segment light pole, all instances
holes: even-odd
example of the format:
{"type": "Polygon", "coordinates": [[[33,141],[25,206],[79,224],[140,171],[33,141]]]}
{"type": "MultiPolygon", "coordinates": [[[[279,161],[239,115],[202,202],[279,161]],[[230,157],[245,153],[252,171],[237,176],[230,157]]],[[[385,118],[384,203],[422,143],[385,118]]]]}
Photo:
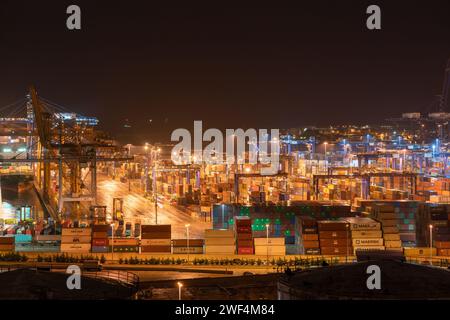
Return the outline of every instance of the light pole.
{"type": "Polygon", "coordinates": [[[113,263],[114,257],[114,226],[115,224],[113,223],[109,226],[111,226],[112,236],[111,234],[112,238],[111,248],[112,250],[111,249],[112,254],[112,258],[111,260],[113,263]]]}
{"type": "Polygon", "coordinates": [[[190,224],[186,224],[185,227],[186,227],[187,243],[187,260],[189,264],[189,253],[190,249],[189,242],[189,230],[190,224]]]}
{"type": "Polygon", "coordinates": [[[349,249],[349,226],[350,225],[346,224],[346,263],[348,263],[349,249]]]}
{"type": "Polygon", "coordinates": [[[327,172],[328,170],[327,155],[327,144],[329,143],[325,142],[324,143],[324,147],[325,163],[325,168],[327,172]]]}
{"type": "Polygon", "coordinates": [[[266,261],[267,267],[269,264],[269,248],[268,250],[269,246],[269,224],[264,225],[266,226],[266,259],[267,263],[266,261]]]}
{"type": "Polygon", "coordinates": [[[431,224],[429,225],[430,233],[430,265],[432,265],[432,261],[433,253],[432,255],[433,241],[433,225],[431,224]]]}
{"type": "Polygon", "coordinates": [[[179,299],[177,300],[181,300],[181,289],[183,286],[184,285],[180,282],[177,282],[179,295],[179,299]]]}

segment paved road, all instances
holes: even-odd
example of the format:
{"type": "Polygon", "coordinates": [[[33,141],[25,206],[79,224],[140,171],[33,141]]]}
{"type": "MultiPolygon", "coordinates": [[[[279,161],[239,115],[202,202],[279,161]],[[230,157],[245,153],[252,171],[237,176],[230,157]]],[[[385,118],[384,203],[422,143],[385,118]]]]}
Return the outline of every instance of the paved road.
{"type": "MultiPolygon", "coordinates": [[[[129,193],[128,188],[128,183],[122,183],[118,180],[114,180],[104,175],[99,174],[97,186],[98,192],[98,204],[108,206],[108,212],[112,211],[113,198],[120,197],[124,199],[124,208],[125,222],[131,222],[134,224],[139,219],[142,224],[155,224],[155,213],[154,204],[147,199],[140,193],[133,190],[129,193]]],[[[204,238],[204,229],[211,228],[211,223],[198,220],[187,213],[181,211],[172,206],[167,203],[163,203],[162,208],[158,208],[158,224],[172,224],[172,238],[186,238],[186,230],[185,225],[190,224],[189,232],[191,238],[204,238]]]]}

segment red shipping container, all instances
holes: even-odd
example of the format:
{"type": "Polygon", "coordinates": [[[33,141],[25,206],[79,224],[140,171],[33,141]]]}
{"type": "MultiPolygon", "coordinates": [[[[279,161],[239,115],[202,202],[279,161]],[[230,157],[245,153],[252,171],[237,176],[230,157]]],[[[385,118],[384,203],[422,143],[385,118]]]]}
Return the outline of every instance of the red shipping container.
{"type": "Polygon", "coordinates": [[[253,247],[238,247],[238,254],[251,254],[255,253],[253,251],[253,247]]]}
{"type": "Polygon", "coordinates": [[[322,239],[331,239],[338,238],[345,239],[348,237],[350,238],[351,236],[349,232],[345,231],[320,231],[319,234],[319,238],[322,239]]]}
{"type": "Polygon", "coordinates": [[[436,248],[441,249],[450,249],[450,241],[435,241],[434,244],[436,248]]]}
{"type": "Polygon", "coordinates": [[[440,256],[450,256],[450,249],[437,249],[437,255],[440,256]]]}
{"type": "Polygon", "coordinates": [[[236,235],[236,239],[241,240],[251,240],[253,238],[251,233],[239,233],[236,235]]]}
{"type": "Polygon", "coordinates": [[[108,246],[108,239],[93,239],[92,241],[92,245],[94,246],[105,247],[103,246],[108,246]]]}
{"type": "Polygon", "coordinates": [[[236,228],[238,234],[239,233],[251,233],[252,231],[251,226],[240,226],[236,228]]]}

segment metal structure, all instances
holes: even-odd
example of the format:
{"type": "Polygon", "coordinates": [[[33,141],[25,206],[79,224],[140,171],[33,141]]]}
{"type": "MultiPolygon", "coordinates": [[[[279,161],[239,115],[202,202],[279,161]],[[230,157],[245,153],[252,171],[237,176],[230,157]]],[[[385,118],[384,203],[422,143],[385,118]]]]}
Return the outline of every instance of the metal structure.
{"type": "Polygon", "coordinates": [[[112,143],[101,132],[94,129],[98,122],[97,118],[87,117],[72,112],[39,96],[35,88],[31,86],[26,100],[25,117],[8,118],[12,124],[19,122],[22,126],[18,133],[14,130],[17,135],[26,138],[26,150],[22,150],[11,157],[0,159],[0,163],[25,164],[30,166],[34,175],[34,183],[40,197],[49,209],[49,214],[56,220],[60,220],[66,211],[71,211],[78,214],[81,209],[97,205],[97,162],[120,162],[134,159],[126,154],[125,150],[112,143]]]}

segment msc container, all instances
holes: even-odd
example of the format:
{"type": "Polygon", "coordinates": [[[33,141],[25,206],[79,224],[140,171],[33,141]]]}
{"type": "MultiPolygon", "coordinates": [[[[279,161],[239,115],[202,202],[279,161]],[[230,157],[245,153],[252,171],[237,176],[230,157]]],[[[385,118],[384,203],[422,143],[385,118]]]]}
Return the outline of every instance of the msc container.
{"type": "Polygon", "coordinates": [[[400,240],[400,236],[397,232],[397,234],[384,234],[383,238],[387,241],[395,241],[400,240]]]}
{"type": "MultiPolygon", "coordinates": [[[[139,241],[138,239],[124,238],[109,238],[109,240],[108,240],[110,245],[119,246],[137,246],[139,245],[139,241]]],[[[170,244],[170,239],[169,242],[170,244]]]]}
{"type": "Polygon", "coordinates": [[[91,244],[89,243],[61,243],[61,244],[60,248],[61,252],[89,252],[91,248],[91,244]]]}
{"type": "Polygon", "coordinates": [[[61,235],[64,236],[91,236],[92,230],[89,228],[62,228],[62,232],[61,235]]]}
{"type": "Polygon", "coordinates": [[[321,254],[324,255],[344,255],[349,254],[350,256],[353,252],[353,248],[350,246],[348,247],[321,247],[320,250],[321,254]]]}
{"type": "Polygon", "coordinates": [[[234,237],[232,238],[206,238],[205,241],[205,245],[208,246],[214,246],[229,245],[233,245],[235,244],[235,240],[234,237]]]}
{"type": "Polygon", "coordinates": [[[62,244],[79,243],[90,243],[91,241],[91,237],[89,236],[80,236],[76,235],[78,236],[62,236],[61,238],[61,242],[62,244]]]}
{"type": "Polygon", "coordinates": [[[93,239],[92,242],[92,246],[95,247],[101,247],[108,246],[108,239],[93,239]]]}
{"type": "Polygon", "coordinates": [[[285,255],[286,253],[286,247],[284,246],[278,245],[274,245],[272,246],[255,246],[255,255],[268,255],[266,254],[273,255],[285,255]]]}
{"type": "Polygon", "coordinates": [[[354,238],[378,238],[382,237],[382,232],[380,231],[351,231],[351,237],[354,238]]]}
{"type": "Polygon", "coordinates": [[[338,247],[351,246],[351,239],[342,239],[320,239],[320,246],[323,247],[338,247]]]}
{"type": "Polygon", "coordinates": [[[280,245],[284,246],[285,244],[285,238],[283,237],[272,238],[268,237],[270,238],[254,238],[254,242],[255,246],[258,245],[267,245],[265,244],[274,245],[280,245]]]}
{"type": "Polygon", "coordinates": [[[205,232],[205,238],[234,238],[234,233],[232,230],[218,229],[220,230],[210,229],[206,229],[205,232]]]}
{"type": "Polygon", "coordinates": [[[190,246],[188,247],[178,246],[172,248],[172,253],[175,254],[188,254],[186,253],[193,254],[203,254],[203,247],[201,246],[190,246]]]}
{"type": "Polygon", "coordinates": [[[350,232],[344,231],[320,231],[319,234],[319,238],[322,239],[326,239],[341,238],[346,239],[344,238],[350,237],[350,232]]]}
{"type": "MultiPolygon", "coordinates": [[[[186,239],[173,239],[172,242],[173,247],[187,247],[188,243],[188,240],[186,239]]],[[[192,247],[203,247],[204,243],[204,240],[202,239],[189,239],[189,246],[192,247]]]]}
{"type": "Polygon", "coordinates": [[[228,254],[230,255],[235,254],[236,250],[235,246],[233,244],[232,246],[228,245],[225,245],[221,246],[205,246],[205,253],[208,254],[228,254]]]}
{"type": "Polygon", "coordinates": [[[171,240],[169,239],[141,239],[140,244],[141,242],[141,246],[170,246],[171,244],[171,240]]]}
{"type": "Polygon", "coordinates": [[[361,239],[352,239],[352,242],[354,247],[359,246],[383,246],[383,238],[363,238],[361,239]]]}
{"type": "Polygon", "coordinates": [[[402,242],[399,240],[388,240],[384,241],[384,246],[387,248],[401,248],[402,246],[402,242]]]}

